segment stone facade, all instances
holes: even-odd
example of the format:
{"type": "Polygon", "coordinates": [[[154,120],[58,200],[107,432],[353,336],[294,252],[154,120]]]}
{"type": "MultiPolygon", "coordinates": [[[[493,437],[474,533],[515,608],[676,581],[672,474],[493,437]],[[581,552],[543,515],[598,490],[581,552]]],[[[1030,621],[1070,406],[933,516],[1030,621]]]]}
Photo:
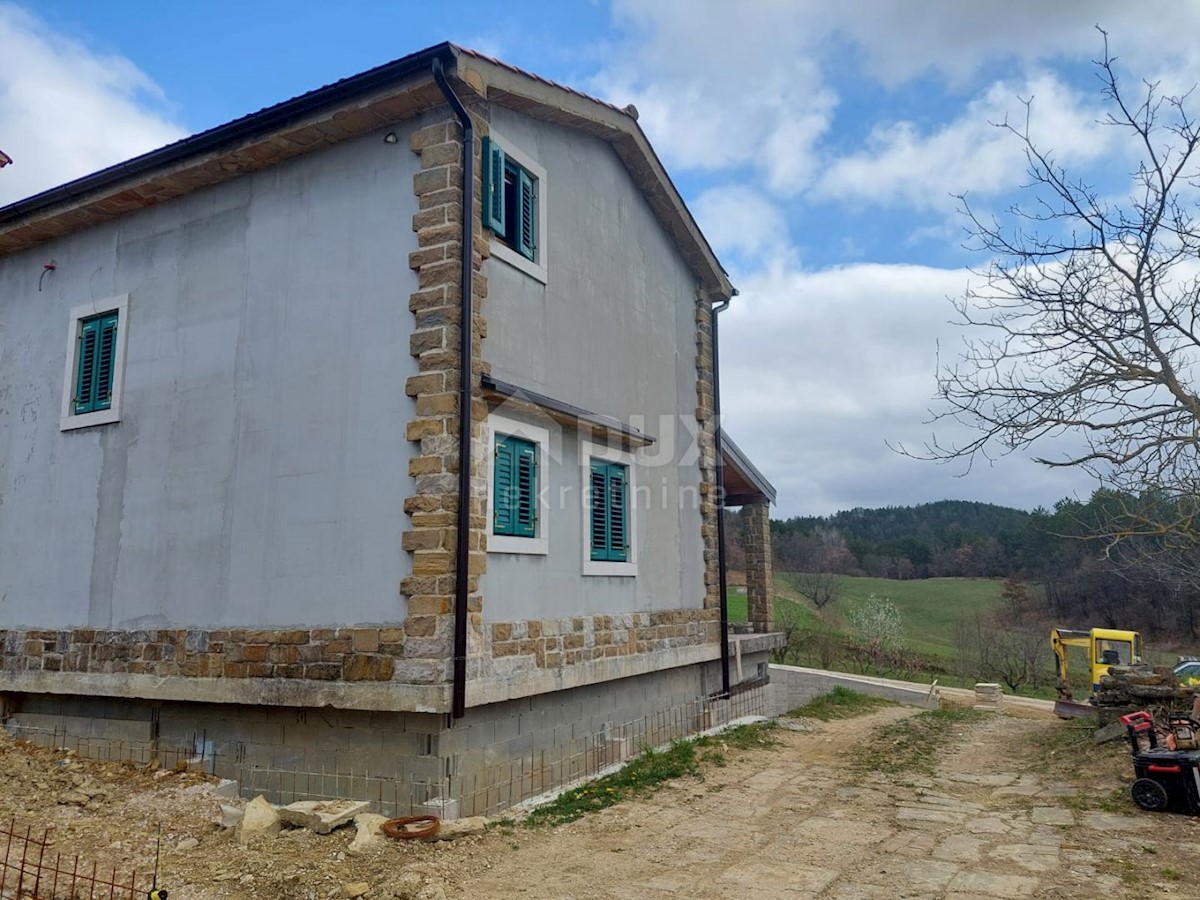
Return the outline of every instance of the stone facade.
{"type": "Polygon", "coordinates": [[[0,630],[4,671],[153,675],[161,677],[302,679],[320,681],[431,683],[442,679],[443,661],[431,666],[420,660],[429,653],[429,642],[436,639],[430,617],[417,617],[398,627],[276,630],[229,629],[225,630],[105,630],[82,628],[60,631],[38,630],[0,630]]]}
{"type": "Polygon", "coordinates": [[[494,671],[502,668],[507,672],[575,665],[597,659],[655,652],[683,647],[717,643],[719,639],[719,620],[716,610],[694,609],[544,619],[490,624],[487,629],[494,671]]]}
{"type": "Polygon", "coordinates": [[[720,513],[720,500],[717,496],[717,472],[716,431],[719,426],[715,414],[712,318],[712,300],[707,294],[699,292],[696,309],[697,370],[697,438],[699,442],[701,481],[699,486],[701,507],[705,573],[705,609],[720,609],[719,539],[718,517],[720,513]]]}
{"type": "MultiPolygon", "coordinates": [[[[419,288],[408,300],[415,321],[409,351],[418,361],[419,373],[407,380],[406,391],[416,402],[416,417],[407,424],[407,437],[421,448],[408,467],[415,489],[404,505],[413,527],[402,538],[402,547],[413,555],[412,574],[400,585],[408,603],[408,622],[420,621],[434,640],[428,647],[431,659],[443,662],[448,680],[452,655],[458,503],[460,328],[463,193],[462,188],[462,128],[445,107],[433,115],[437,118],[413,133],[410,146],[421,158],[421,171],[414,176],[414,192],[419,202],[412,223],[420,248],[410,255],[409,264],[418,274],[419,288]]],[[[486,566],[486,450],[482,436],[487,409],[480,396],[481,345],[487,326],[480,309],[488,287],[480,268],[488,250],[479,208],[481,142],[475,138],[475,206],[470,214],[475,226],[473,263],[472,396],[472,465],[468,603],[471,631],[480,634],[482,602],[477,583],[486,566]]],[[[484,130],[485,123],[476,115],[476,131],[484,130]]]]}
{"type": "Polygon", "coordinates": [[[755,632],[766,632],[772,629],[772,572],[769,504],[764,502],[746,504],[742,512],[744,527],[743,539],[745,547],[748,608],[749,620],[755,632]]]}

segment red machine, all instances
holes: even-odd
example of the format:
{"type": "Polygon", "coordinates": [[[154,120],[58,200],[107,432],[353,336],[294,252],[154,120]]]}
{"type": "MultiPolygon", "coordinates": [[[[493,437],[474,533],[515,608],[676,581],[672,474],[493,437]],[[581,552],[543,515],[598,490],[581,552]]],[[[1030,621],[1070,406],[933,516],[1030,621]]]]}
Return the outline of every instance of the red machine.
{"type": "Polygon", "coordinates": [[[1169,728],[1164,746],[1160,746],[1153,719],[1149,712],[1141,711],[1121,717],[1120,721],[1126,725],[1136,777],[1130,791],[1134,802],[1142,809],[1150,811],[1170,811],[1200,816],[1200,751],[1197,739],[1200,724],[1187,715],[1173,714],[1168,718],[1169,728]]]}

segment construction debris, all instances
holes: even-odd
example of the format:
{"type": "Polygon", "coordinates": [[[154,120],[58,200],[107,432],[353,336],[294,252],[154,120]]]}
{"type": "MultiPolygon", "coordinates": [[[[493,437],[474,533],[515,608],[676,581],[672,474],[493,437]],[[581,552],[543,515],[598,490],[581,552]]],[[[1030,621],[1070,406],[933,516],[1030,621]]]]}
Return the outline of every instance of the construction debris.
{"type": "Polygon", "coordinates": [[[255,837],[265,835],[277,835],[281,828],[281,819],[277,809],[260,794],[247,805],[239,827],[238,836],[239,843],[245,844],[255,837]]]}
{"type": "Polygon", "coordinates": [[[364,813],[354,817],[354,823],[356,827],[356,835],[347,849],[347,853],[354,855],[368,852],[386,845],[387,841],[382,831],[382,824],[387,821],[388,817],[372,813],[364,813]]]}
{"type": "Polygon", "coordinates": [[[448,841],[481,834],[485,832],[489,819],[484,816],[474,816],[447,822],[441,822],[437,832],[424,839],[428,841],[448,841]]]}
{"type": "Polygon", "coordinates": [[[326,801],[299,801],[280,808],[277,813],[283,822],[292,826],[308,828],[318,834],[327,834],[340,826],[348,824],[357,816],[370,811],[370,801],[338,800],[326,801]]]}
{"type": "Polygon", "coordinates": [[[1003,709],[1003,693],[1000,685],[996,683],[976,683],[974,709],[1000,713],[1003,709]]]}
{"type": "Polygon", "coordinates": [[[244,810],[240,807],[224,803],[218,804],[218,812],[216,821],[219,826],[223,828],[235,828],[241,824],[244,814],[244,810]]]}

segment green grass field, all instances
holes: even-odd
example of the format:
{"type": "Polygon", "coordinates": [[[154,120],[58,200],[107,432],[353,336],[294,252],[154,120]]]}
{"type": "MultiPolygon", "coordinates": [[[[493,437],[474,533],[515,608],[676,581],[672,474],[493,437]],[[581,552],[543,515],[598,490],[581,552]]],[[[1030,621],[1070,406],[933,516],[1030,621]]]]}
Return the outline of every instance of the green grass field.
{"type": "MultiPolygon", "coordinates": [[[[911,676],[911,680],[928,682],[933,676],[946,686],[970,686],[947,672],[955,670],[958,659],[954,638],[956,619],[992,608],[1001,603],[1002,580],[947,578],[902,581],[877,578],[842,576],[841,596],[824,611],[836,622],[843,622],[847,613],[864,604],[871,595],[892,600],[901,614],[907,648],[921,655],[933,668],[943,670],[934,675],[927,673],[911,676]]],[[[777,572],[774,577],[776,622],[793,618],[802,630],[812,627],[817,615],[810,602],[797,590],[795,573],[777,572]]],[[[747,621],[747,601],[744,588],[730,587],[728,594],[729,618],[734,622],[747,621]]],[[[1081,651],[1072,651],[1069,659],[1074,680],[1086,691],[1086,661],[1081,651]]],[[[1152,664],[1171,664],[1177,655],[1146,646],[1145,658],[1152,664]]],[[[1046,683],[1038,689],[1025,689],[1025,693],[1050,699],[1054,696],[1053,688],[1046,683]]],[[[1052,660],[1047,628],[1046,663],[1050,669],[1052,660]]],[[[802,658],[801,665],[817,665],[815,659],[802,658]]]]}
{"type": "MultiPolygon", "coordinates": [[[[954,627],[956,619],[983,611],[999,602],[1002,585],[1000,580],[947,578],[902,581],[878,578],[845,576],[841,579],[842,595],[828,608],[842,616],[865,603],[872,594],[892,600],[902,615],[907,645],[913,650],[949,662],[955,658],[954,627]]],[[[802,624],[810,623],[814,614],[810,604],[795,588],[795,574],[783,572],[774,576],[776,611],[792,610],[802,624]]],[[[740,588],[731,588],[728,596],[730,621],[745,621],[747,617],[746,596],[740,588]]]]}

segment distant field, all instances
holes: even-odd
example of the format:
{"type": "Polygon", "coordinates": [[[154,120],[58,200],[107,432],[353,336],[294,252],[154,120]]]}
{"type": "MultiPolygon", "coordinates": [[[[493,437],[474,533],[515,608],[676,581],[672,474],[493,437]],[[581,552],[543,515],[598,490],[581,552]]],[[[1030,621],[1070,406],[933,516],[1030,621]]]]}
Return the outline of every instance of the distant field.
{"type": "MultiPolygon", "coordinates": [[[[836,619],[843,619],[848,612],[862,605],[872,593],[892,600],[900,611],[904,625],[906,646],[922,655],[938,669],[953,670],[958,660],[954,642],[955,620],[961,616],[972,616],[1000,603],[1003,582],[999,580],[947,578],[900,581],[876,578],[843,576],[842,594],[825,612],[832,610],[836,619]]],[[[776,618],[792,616],[802,628],[812,625],[816,616],[810,602],[796,590],[794,573],[775,573],[774,580],[776,618]]],[[[729,618],[735,622],[747,620],[747,602],[744,588],[731,587],[728,594],[729,618]]],[[[1151,643],[1146,646],[1145,658],[1152,664],[1170,664],[1176,661],[1177,653],[1157,649],[1151,643]]],[[[1082,651],[1075,650],[1069,655],[1073,675],[1086,671],[1082,651]]],[[[942,684],[949,686],[970,686],[955,676],[942,671],[936,674],[942,684]]],[[[1034,696],[1053,698],[1052,686],[1044,685],[1040,689],[1024,691],[1034,696]]],[[[1052,658],[1047,629],[1045,660],[1049,669],[1052,658]]],[[[911,680],[928,682],[933,675],[927,673],[913,676],[911,680]]],[[[804,665],[817,665],[814,659],[802,659],[804,665]]],[[[1067,627],[1085,627],[1066,622],[1067,627]]]]}
{"type": "MultiPolygon", "coordinates": [[[[907,644],[911,649],[950,662],[955,656],[953,636],[955,620],[961,616],[971,616],[999,602],[1002,585],[1000,580],[947,578],[902,581],[877,578],[843,576],[842,595],[830,608],[842,616],[863,604],[871,594],[892,600],[902,614],[907,644]]],[[[793,609],[803,624],[812,620],[813,614],[810,603],[796,591],[794,573],[775,573],[776,611],[782,608],[793,609]]],[[[747,621],[746,595],[741,588],[731,588],[727,597],[731,621],[747,621]]]]}

